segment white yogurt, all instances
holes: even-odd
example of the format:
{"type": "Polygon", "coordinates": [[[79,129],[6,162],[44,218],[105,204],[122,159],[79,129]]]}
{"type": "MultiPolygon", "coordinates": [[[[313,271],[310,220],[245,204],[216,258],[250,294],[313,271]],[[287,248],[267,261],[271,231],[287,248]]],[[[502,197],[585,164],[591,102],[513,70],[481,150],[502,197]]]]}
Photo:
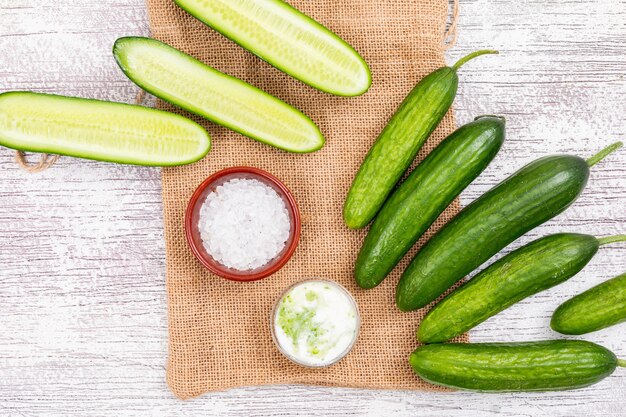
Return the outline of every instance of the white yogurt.
{"type": "Polygon", "coordinates": [[[299,364],[311,367],[321,367],[328,366],[340,360],[350,351],[357,338],[360,322],[357,306],[351,295],[341,286],[332,282],[323,280],[315,280],[300,283],[288,289],[278,302],[273,315],[272,331],[274,339],[280,351],[290,359],[299,364]]]}

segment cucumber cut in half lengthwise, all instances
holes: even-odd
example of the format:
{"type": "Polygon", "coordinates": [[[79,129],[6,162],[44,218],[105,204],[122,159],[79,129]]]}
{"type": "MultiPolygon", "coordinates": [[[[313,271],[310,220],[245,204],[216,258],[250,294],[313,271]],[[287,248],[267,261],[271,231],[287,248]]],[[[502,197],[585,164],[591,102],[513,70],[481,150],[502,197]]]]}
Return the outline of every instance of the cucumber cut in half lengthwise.
{"type": "Polygon", "coordinates": [[[211,144],[209,134],[197,123],[178,115],[139,106],[95,100],[26,92],[9,92],[0,95],[0,145],[24,151],[42,152],[117,163],[150,166],[175,166],[196,162],[208,153],[211,144]]]}
{"type": "Polygon", "coordinates": [[[140,87],[164,100],[256,140],[290,152],[305,153],[316,151],[323,147],[325,141],[318,127],[306,116],[295,108],[255,87],[240,80],[220,72],[185,54],[157,40],[140,37],[119,38],[114,47],[114,55],[123,72],[140,87]]]}
{"type": "Polygon", "coordinates": [[[269,63],[293,77],[322,91],[341,96],[357,96],[366,92],[372,84],[371,73],[365,61],[350,45],[328,29],[282,0],[174,0],[179,6],[198,19],[269,63]]]}

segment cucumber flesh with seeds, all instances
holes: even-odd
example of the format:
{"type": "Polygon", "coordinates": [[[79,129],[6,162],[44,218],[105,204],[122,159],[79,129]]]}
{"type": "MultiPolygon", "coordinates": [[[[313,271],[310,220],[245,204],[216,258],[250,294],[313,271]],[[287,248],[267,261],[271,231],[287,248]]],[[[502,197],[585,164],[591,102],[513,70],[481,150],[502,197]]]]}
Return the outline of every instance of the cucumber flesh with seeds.
{"type": "Polygon", "coordinates": [[[588,290],[567,301],[557,308],[553,315],[551,322],[552,329],[562,334],[575,335],[585,334],[609,327],[626,321],[626,273],[625,273],[588,290]]]}
{"type": "Polygon", "coordinates": [[[284,150],[301,153],[316,151],[324,146],[324,139],[318,127],[304,114],[282,101],[243,81],[222,73],[183,53],[157,40],[139,37],[119,38],[114,47],[114,55],[120,67],[129,78],[143,89],[164,100],[249,137],[284,150]]]}
{"type": "Polygon", "coordinates": [[[8,92],[0,95],[0,145],[24,151],[49,153],[117,163],[150,166],[174,166],[192,163],[204,157],[210,149],[210,136],[198,123],[178,115],[139,106],[86,99],[27,92],[8,92]]]}
{"type": "Polygon", "coordinates": [[[579,157],[570,155],[557,155],[542,158],[529,164],[476,200],[464,209],[421,248],[401,277],[396,293],[396,305],[403,311],[414,310],[425,306],[436,299],[453,285],[519,237],[562,212],[574,202],[586,186],[590,171],[590,167],[620,147],[620,142],[608,147],[587,161],[579,157]]]}
{"type": "Polygon", "coordinates": [[[443,67],[429,74],[418,83],[409,94],[392,117],[366,156],[352,184],[345,202],[343,212],[344,221],[349,228],[358,229],[365,227],[376,215],[395,186],[412,163],[421,147],[440,123],[452,104],[456,95],[458,84],[457,70],[464,64],[473,58],[486,54],[494,54],[498,51],[482,50],[468,55],[451,67],[443,67]]]}
{"type": "Polygon", "coordinates": [[[534,241],[510,253],[482,271],[461,288],[449,295],[427,314],[420,324],[417,334],[418,340],[423,343],[437,343],[449,340],[469,330],[491,317],[527,297],[555,286],[567,280],[584,268],[597,252],[599,247],[618,238],[626,240],[626,236],[597,239],[592,236],[580,234],[562,233],[548,236],[534,241]]]}
{"type": "Polygon", "coordinates": [[[497,154],[503,143],[505,135],[505,124],[502,118],[490,116],[483,116],[455,131],[427,156],[389,198],[374,221],[357,258],[354,275],[359,286],[363,288],[372,288],[380,284],[412,246],[453,200],[484,170],[497,154]]]}
{"type": "Polygon", "coordinates": [[[338,36],[311,18],[302,13],[282,0],[174,0],[179,6],[198,19],[269,63],[295,78],[322,91],[342,96],[356,96],[365,93],[371,85],[372,81],[370,71],[365,61],[354,49],[338,36]]]}
{"type": "Polygon", "coordinates": [[[625,367],[626,363],[617,359],[613,353],[601,346],[587,341],[569,340],[554,340],[550,341],[516,343],[448,344],[436,344],[419,347],[410,356],[410,363],[415,373],[427,382],[456,389],[484,392],[515,392],[568,390],[580,388],[594,384],[611,375],[618,366],[625,367]]]}

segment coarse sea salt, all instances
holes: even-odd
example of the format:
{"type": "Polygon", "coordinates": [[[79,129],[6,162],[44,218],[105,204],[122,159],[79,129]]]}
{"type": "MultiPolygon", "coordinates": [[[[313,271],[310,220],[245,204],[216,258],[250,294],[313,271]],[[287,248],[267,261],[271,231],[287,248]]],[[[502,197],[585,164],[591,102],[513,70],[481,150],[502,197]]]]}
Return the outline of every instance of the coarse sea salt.
{"type": "Polygon", "coordinates": [[[208,195],[200,210],[199,229],[203,244],[208,253],[220,264],[241,271],[254,270],[267,264],[279,255],[286,245],[290,235],[291,223],[285,202],[273,188],[255,179],[236,178],[225,182],[208,195]]]}

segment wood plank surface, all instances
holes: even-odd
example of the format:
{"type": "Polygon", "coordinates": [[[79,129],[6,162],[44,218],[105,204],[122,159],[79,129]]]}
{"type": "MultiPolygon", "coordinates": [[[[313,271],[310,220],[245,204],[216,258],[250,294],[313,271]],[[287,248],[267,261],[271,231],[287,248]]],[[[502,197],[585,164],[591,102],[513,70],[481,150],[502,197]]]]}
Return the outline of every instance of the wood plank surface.
{"type": "MultiPolygon", "coordinates": [[[[31,175],[16,167],[11,151],[0,148],[0,417],[60,416],[336,416],[617,416],[626,415],[626,369],[595,386],[568,393],[482,395],[469,393],[396,392],[292,386],[247,388],[212,394],[185,403],[174,398],[164,381],[167,346],[164,257],[159,171],[65,158],[47,172],[31,175]]],[[[450,62],[475,49],[491,47],[501,50],[501,56],[477,59],[461,69],[461,85],[456,107],[461,124],[482,113],[506,115],[509,139],[494,163],[463,195],[464,205],[529,161],[550,153],[568,152],[589,156],[608,143],[626,137],[626,0],[462,0],[458,45],[449,52],[450,62]]],[[[109,51],[117,36],[149,34],[144,0],[0,0],[0,91],[22,89],[132,102],[138,90],[118,70],[109,51]]],[[[557,337],[548,327],[550,315],[559,303],[586,288],[626,271],[626,244],[604,247],[585,270],[566,284],[532,297],[481,325],[471,334],[474,341],[521,341],[557,337]]],[[[621,151],[594,168],[587,190],[571,209],[513,244],[509,250],[547,233],[571,231],[605,235],[626,233],[626,151],[621,151]]],[[[587,336],[626,358],[626,333],[623,325],[587,336]]]]}

